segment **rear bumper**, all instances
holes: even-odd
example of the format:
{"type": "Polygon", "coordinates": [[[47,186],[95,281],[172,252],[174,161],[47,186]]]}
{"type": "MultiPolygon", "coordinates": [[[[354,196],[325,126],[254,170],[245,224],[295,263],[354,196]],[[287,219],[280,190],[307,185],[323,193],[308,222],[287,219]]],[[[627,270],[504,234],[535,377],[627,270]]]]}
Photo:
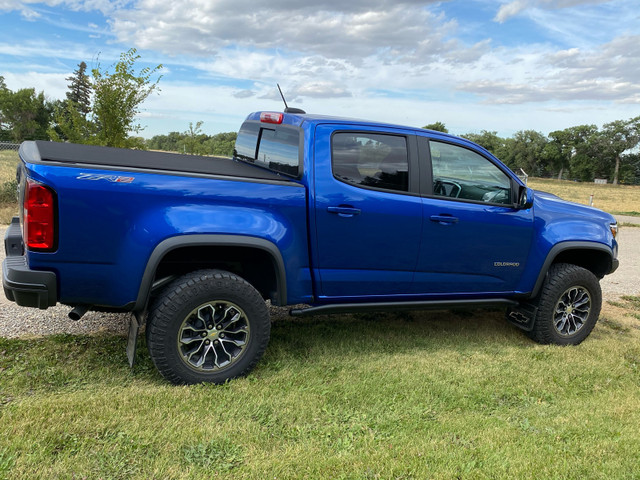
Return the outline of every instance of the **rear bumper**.
{"type": "Polygon", "coordinates": [[[26,257],[23,253],[23,246],[19,219],[15,216],[5,235],[5,251],[7,256],[3,262],[3,286],[6,298],[20,306],[32,307],[44,309],[57,304],[57,280],[54,272],[44,271],[34,271],[29,268],[26,257]]]}

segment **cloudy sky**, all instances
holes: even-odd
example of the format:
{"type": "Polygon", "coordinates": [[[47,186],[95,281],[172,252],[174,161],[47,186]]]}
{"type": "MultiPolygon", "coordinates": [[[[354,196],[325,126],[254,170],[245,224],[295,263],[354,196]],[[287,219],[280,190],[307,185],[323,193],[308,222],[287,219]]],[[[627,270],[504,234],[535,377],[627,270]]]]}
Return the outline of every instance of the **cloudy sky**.
{"type": "Polygon", "coordinates": [[[249,111],[282,109],[275,84],[280,82],[289,104],[319,114],[340,115],[418,126],[442,120],[453,134],[493,130],[506,137],[523,128],[545,132],[581,124],[598,124],[640,115],[640,11],[637,0],[452,0],[448,1],[386,0],[189,0],[45,0],[0,0],[0,72],[10,89],[33,87],[52,98],[64,98],[68,77],[81,60],[91,67],[112,65],[121,53],[134,46],[148,65],[164,64],[161,92],[146,101],[141,118],[145,136],[186,130],[189,122],[204,121],[203,132],[235,131],[249,111]]]}

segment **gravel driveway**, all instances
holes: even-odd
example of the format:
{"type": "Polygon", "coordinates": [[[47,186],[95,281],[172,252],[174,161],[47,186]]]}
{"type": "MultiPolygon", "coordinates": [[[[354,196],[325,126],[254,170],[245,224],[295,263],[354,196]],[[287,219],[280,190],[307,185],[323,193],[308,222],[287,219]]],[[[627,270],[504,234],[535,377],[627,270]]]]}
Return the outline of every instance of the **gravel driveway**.
{"type": "MultiPolygon", "coordinates": [[[[59,305],[46,310],[42,310],[18,307],[13,303],[6,300],[4,293],[0,291],[0,336],[10,338],[35,336],[62,333],[81,334],[104,332],[126,334],[130,315],[126,314],[110,314],[94,312],[88,312],[80,321],[74,322],[68,318],[69,307],[59,305]]],[[[611,301],[622,295],[640,295],[640,217],[618,217],[619,222],[634,223],[639,227],[622,227],[619,236],[620,250],[619,254],[620,268],[612,275],[606,276],[601,282],[604,298],[611,301]]],[[[7,226],[0,226],[0,233],[2,240],[7,226]]],[[[0,261],[5,258],[3,246],[0,250],[0,261]]],[[[277,313],[282,314],[281,308],[277,313]]]]}

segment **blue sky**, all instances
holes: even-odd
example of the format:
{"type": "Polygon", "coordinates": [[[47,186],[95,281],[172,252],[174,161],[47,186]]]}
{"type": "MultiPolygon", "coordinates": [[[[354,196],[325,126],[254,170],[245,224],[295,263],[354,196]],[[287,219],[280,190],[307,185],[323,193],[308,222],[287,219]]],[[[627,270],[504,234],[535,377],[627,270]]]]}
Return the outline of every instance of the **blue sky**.
{"type": "Polygon", "coordinates": [[[290,104],[318,114],[339,115],[417,126],[442,120],[454,135],[490,129],[506,137],[519,130],[532,129],[544,133],[580,124],[601,124],[640,115],[640,15],[637,0],[471,0],[431,1],[401,0],[319,0],[310,4],[294,0],[115,0],[0,0],[0,72],[10,89],[34,87],[51,98],[64,98],[68,77],[81,61],[108,69],[121,53],[135,46],[144,61],[140,66],[164,64],[160,93],[146,100],[139,121],[144,126],[143,137],[187,129],[189,122],[203,121],[203,132],[235,131],[249,112],[260,110],[280,110],[282,106],[275,84],[280,83],[290,104]]]}

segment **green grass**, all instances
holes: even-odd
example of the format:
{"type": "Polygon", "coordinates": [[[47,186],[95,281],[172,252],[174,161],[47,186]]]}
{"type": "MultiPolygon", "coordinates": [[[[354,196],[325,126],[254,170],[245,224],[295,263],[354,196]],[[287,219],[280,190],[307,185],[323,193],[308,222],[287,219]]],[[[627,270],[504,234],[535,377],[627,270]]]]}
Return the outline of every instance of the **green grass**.
{"type": "MultiPolygon", "coordinates": [[[[6,224],[10,223],[11,219],[18,211],[17,201],[15,197],[16,183],[15,185],[16,174],[16,170],[19,159],[17,151],[2,150],[0,153],[0,224],[6,224]]],[[[0,465],[2,464],[1,455],[0,457],[0,465]]]]}
{"type": "MultiPolygon", "coordinates": [[[[65,478],[141,479],[278,478],[412,479],[489,478],[638,478],[640,461],[640,297],[630,296],[607,304],[594,333],[580,347],[568,348],[535,345],[503,321],[502,312],[438,312],[386,315],[339,316],[275,322],[267,355],[251,375],[224,386],[172,387],[158,376],[141,341],[136,368],[127,368],[124,338],[108,336],[62,336],[14,340],[0,338],[0,479],[65,478]]],[[[639,187],[596,186],[596,204],[608,197],[611,211],[640,212],[639,187]]],[[[556,183],[561,197],[586,203],[593,185],[531,180],[531,186],[552,192],[556,183]]],[[[17,156],[0,154],[0,185],[13,180],[17,156]]]]}
{"type": "Polygon", "coordinates": [[[637,478],[640,437],[640,297],[624,297],[614,305],[606,305],[599,325],[581,346],[567,348],[535,345],[503,321],[503,312],[484,311],[319,317],[309,320],[279,320],[273,325],[272,341],[262,362],[250,376],[222,386],[171,387],[154,370],[141,341],[137,365],[132,371],[126,366],[124,337],[59,336],[16,340],[0,339],[0,477],[15,479],[48,478],[191,478],[319,478],[371,479],[378,478],[637,478]]]}
{"type": "Polygon", "coordinates": [[[586,182],[560,181],[553,179],[529,178],[528,185],[532,188],[548,192],[557,195],[563,199],[578,203],[589,204],[590,196],[593,195],[593,206],[613,214],[636,216],[640,215],[640,186],[614,185],[610,184],[602,185],[586,182]]]}
{"type": "Polygon", "coordinates": [[[0,150],[0,182],[3,183],[11,180],[15,180],[16,169],[19,158],[18,156],[18,152],[13,150],[0,150]]]}

